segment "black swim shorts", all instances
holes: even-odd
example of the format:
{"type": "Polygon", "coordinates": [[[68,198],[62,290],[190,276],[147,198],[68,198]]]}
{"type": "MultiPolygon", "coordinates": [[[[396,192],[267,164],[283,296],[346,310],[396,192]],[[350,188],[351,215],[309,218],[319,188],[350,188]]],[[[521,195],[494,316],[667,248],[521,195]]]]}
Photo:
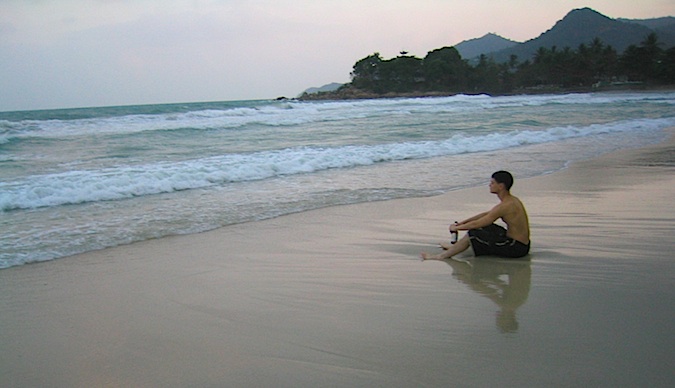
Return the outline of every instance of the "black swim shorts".
{"type": "Polygon", "coordinates": [[[496,224],[493,224],[483,228],[473,229],[468,231],[472,247],[476,256],[491,255],[508,258],[519,258],[528,254],[530,249],[530,244],[525,244],[506,236],[506,229],[496,224]]]}

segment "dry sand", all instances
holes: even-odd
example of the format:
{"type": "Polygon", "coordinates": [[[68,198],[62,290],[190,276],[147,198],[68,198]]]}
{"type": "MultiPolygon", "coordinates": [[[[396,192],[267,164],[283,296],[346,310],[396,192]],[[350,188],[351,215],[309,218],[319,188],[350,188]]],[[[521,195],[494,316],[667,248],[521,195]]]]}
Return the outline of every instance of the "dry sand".
{"type": "Polygon", "coordinates": [[[490,208],[497,202],[486,186],[452,192],[442,196],[335,207],[219,229],[208,233],[159,239],[0,271],[0,387],[242,387],[585,386],[672,386],[674,382],[675,338],[673,334],[675,285],[674,238],[675,140],[657,146],[614,153],[541,178],[517,179],[512,192],[523,200],[530,213],[533,247],[528,260],[473,259],[469,251],[459,257],[469,263],[418,260],[419,251],[436,249],[436,243],[447,236],[447,223],[490,208]]]}

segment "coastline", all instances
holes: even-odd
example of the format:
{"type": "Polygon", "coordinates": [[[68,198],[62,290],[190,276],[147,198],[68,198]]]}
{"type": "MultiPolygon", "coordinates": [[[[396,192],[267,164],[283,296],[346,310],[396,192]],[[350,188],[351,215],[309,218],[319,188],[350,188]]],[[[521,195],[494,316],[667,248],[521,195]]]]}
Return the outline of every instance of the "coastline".
{"type": "Polygon", "coordinates": [[[448,220],[469,216],[497,203],[484,186],[464,189],[434,197],[402,199],[327,208],[233,226],[194,235],[168,237],[0,271],[1,310],[0,333],[0,386],[275,386],[332,385],[336,386],[513,385],[533,385],[666,386],[674,380],[668,363],[650,361],[675,357],[670,324],[674,319],[672,246],[675,218],[673,202],[675,137],[671,136],[666,142],[642,149],[620,151],[571,165],[567,169],[536,178],[517,179],[512,192],[523,200],[530,214],[533,248],[528,260],[472,259],[469,251],[459,257],[472,263],[419,261],[418,252],[431,249],[446,236],[448,220]]]}
{"type": "MultiPolygon", "coordinates": [[[[296,98],[300,101],[330,101],[374,99],[413,98],[444,97],[448,97],[458,95],[489,95],[494,97],[501,96],[530,95],[543,95],[548,94],[557,95],[561,95],[573,93],[602,93],[625,92],[640,92],[671,91],[675,90],[675,85],[629,85],[614,86],[565,88],[555,87],[537,87],[525,89],[519,89],[508,92],[499,93],[479,92],[472,93],[468,92],[453,92],[433,91],[419,92],[421,91],[379,93],[369,92],[348,86],[335,91],[311,93],[304,93],[296,98]]],[[[277,100],[286,100],[286,97],[278,97],[277,100]]]]}

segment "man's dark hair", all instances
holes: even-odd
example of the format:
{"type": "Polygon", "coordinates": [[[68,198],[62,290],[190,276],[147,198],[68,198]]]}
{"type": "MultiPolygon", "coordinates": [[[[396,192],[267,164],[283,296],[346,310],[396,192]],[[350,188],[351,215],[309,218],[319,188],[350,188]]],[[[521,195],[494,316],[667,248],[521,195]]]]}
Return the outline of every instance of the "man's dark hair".
{"type": "Polygon", "coordinates": [[[514,181],[513,177],[509,172],[505,171],[501,170],[503,171],[498,171],[493,174],[492,177],[497,183],[503,183],[508,191],[512,186],[514,181]]]}

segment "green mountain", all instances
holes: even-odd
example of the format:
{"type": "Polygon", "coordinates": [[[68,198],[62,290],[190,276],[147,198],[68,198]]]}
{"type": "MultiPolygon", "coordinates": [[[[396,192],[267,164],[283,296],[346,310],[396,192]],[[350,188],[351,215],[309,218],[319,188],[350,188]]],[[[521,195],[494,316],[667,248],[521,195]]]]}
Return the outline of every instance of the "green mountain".
{"type": "MultiPolygon", "coordinates": [[[[620,53],[624,51],[629,45],[639,45],[651,33],[656,31],[648,26],[649,22],[643,23],[623,21],[612,19],[590,8],[574,9],[551,28],[536,38],[509,48],[489,53],[492,58],[498,63],[507,62],[512,55],[516,55],[520,61],[530,59],[540,47],[563,49],[567,47],[575,49],[582,44],[588,44],[598,37],[606,45],[610,45],[620,53]]],[[[671,41],[669,36],[659,36],[659,41],[664,44],[664,48],[675,46],[675,41],[671,41]]]]}
{"type": "Polygon", "coordinates": [[[301,95],[306,93],[307,94],[312,94],[324,92],[331,92],[336,90],[340,88],[343,84],[339,83],[329,83],[331,84],[327,84],[320,87],[312,87],[305,90],[301,95]]]}
{"type": "Polygon", "coordinates": [[[468,59],[474,58],[479,56],[482,54],[496,52],[501,50],[510,48],[519,44],[519,42],[507,39],[491,32],[481,37],[465,41],[464,41],[454,46],[463,58],[468,59]]]}
{"type": "Polygon", "coordinates": [[[675,85],[675,17],[642,20],[612,19],[589,8],[574,9],[551,28],[536,38],[520,43],[492,34],[460,43],[453,47],[444,47],[429,51],[423,59],[404,54],[390,59],[382,58],[378,52],[356,61],[352,73],[352,81],[337,90],[315,93],[310,88],[301,98],[322,99],[337,99],[440,95],[455,93],[510,93],[528,90],[588,90],[606,85],[618,80],[627,85],[675,85]]]}
{"type": "Polygon", "coordinates": [[[666,17],[649,19],[627,19],[621,18],[615,19],[622,22],[640,24],[654,30],[664,29],[667,30],[671,30],[675,29],[675,17],[670,16],[666,17]]]}
{"type": "Polygon", "coordinates": [[[660,41],[664,43],[664,46],[669,47],[675,46],[675,17],[670,16],[668,17],[650,19],[616,19],[618,20],[627,23],[639,24],[648,27],[657,33],[660,41]]]}

